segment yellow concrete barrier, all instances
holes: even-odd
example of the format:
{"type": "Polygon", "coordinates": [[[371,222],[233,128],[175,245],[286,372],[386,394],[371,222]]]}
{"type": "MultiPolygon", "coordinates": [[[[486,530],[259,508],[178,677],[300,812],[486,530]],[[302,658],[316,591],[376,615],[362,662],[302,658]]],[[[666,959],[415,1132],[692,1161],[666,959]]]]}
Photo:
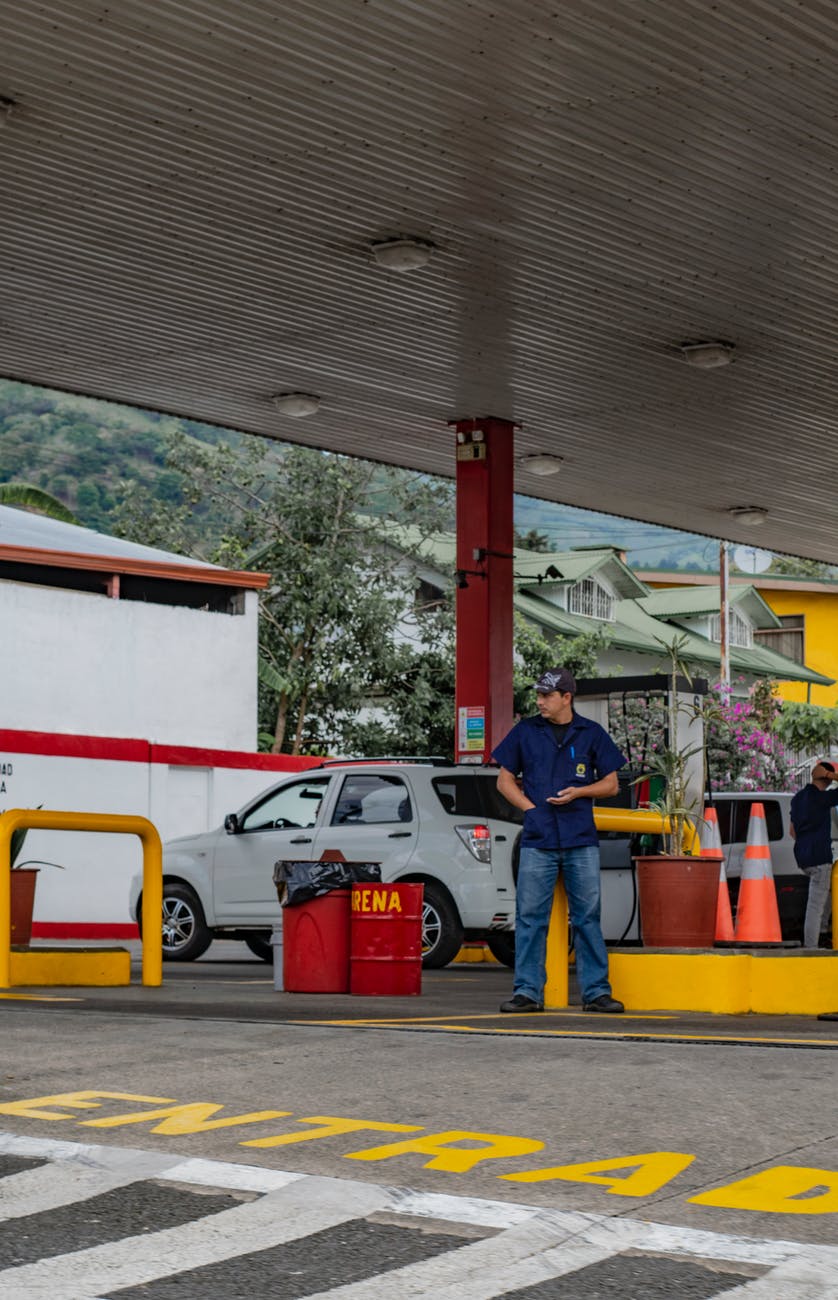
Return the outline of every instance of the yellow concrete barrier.
{"type": "Polygon", "coordinates": [[[77,948],[39,947],[34,949],[13,949],[11,953],[11,982],[13,986],[48,987],[52,986],[71,987],[117,987],[130,985],[130,953],[125,948],[77,948]]]}
{"type": "MultiPolygon", "coordinates": [[[[545,1008],[558,1009],[568,1005],[569,991],[569,978],[568,907],[563,882],[560,876],[554,895],[547,941],[546,966],[547,975],[544,993],[545,1008]]],[[[671,829],[670,820],[659,813],[649,809],[628,809],[594,806],[594,822],[598,831],[616,831],[637,834],[667,834],[671,829]]],[[[693,824],[687,820],[685,827],[685,846],[690,854],[696,855],[700,853],[699,837],[693,824]]]]}
{"type": "Polygon", "coordinates": [[[748,952],[729,950],[684,952],[610,951],[609,970],[614,996],[623,1001],[628,1011],[687,1011],[723,1014],[815,1015],[838,1009],[838,957],[833,952],[816,953],[788,951],[778,955],[769,950],[748,952]]]}
{"type": "MultiPolygon", "coordinates": [[[[142,984],[149,986],[159,986],[162,982],[162,844],[155,826],[144,817],[36,809],[12,809],[0,815],[0,988],[10,988],[13,982],[10,939],[11,923],[11,838],[19,829],[65,830],[133,834],[140,838],[143,853],[142,956],[142,984]]],[[[67,949],[68,958],[74,950],[67,949]]]]}

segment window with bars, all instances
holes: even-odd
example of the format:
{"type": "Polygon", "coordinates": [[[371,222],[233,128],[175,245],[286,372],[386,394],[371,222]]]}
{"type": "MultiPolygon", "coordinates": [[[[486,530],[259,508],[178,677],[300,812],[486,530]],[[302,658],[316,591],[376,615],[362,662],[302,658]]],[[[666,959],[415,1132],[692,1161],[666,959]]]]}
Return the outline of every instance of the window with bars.
{"type": "Polygon", "coordinates": [[[616,600],[596,579],[587,578],[578,582],[571,588],[569,596],[569,608],[570,612],[601,620],[614,621],[616,600]]]}
{"type": "MultiPolygon", "coordinates": [[[[752,648],[754,636],[753,630],[749,623],[735,610],[729,610],[729,627],[730,645],[746,648],[752,648]]],[[[711,616],[711,639],[717,643],[721,643],[721,614],[711,616]]]]}
{"type": "Polygon", "coordinates": [[[801,664],[805,662],[805,616],[801,614],[780,616],[782,627],[758,630],[754,635],[757,642],[801,664]]]}

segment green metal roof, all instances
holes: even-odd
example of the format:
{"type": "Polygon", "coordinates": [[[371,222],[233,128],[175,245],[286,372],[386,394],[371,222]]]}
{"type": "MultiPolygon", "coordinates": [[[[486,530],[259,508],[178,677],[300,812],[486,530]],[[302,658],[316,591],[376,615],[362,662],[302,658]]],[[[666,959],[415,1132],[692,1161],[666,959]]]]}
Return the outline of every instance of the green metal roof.
{"type": "MultiPolygon", "coordinates": [[[[640,603],[654,617],[669,619],[696,617],[707,614],[718,614],[720,609],[720,588],[717,584],[701,586],[657,589],[641,598],[640,603]]],[[[756,627],[781,627],[781,621],[753,585],[737,585],[729,587],[729,605],[734,606],[741,605],[756,627]]]]}
{"type": "Polygon", "coordinates": [[[645,595],[648,589],[621,558],[614,548],[603,548],[556,552],[535,552],[518,548],[514,549],[514,568],[516,579],[523,582],[537,580],[540,575],[546,575],[550,567],[559,571],[560,578],[551,580],[561,585],[572,585],[600,571],[607,570],[607,579],[620,597],[631,597],[645,595]]]}
{"type": "MultiPolygon", "coordinates": [[[[619,597],[642,596],[649,590],[621,558],[613,547],[577,551],[537,552],[523,548],[513,548],[513,568],[515,582],[527,586],[545,583],[560,586],[572,585],[601,570],[608,570],[607,578],[619,597]]],[[[374,523],[385,541],[418,552],[428,563],[438,565],[443,571],[456,568],[456,535],[445,531],[425,537],[417,526],[395,524],[390,521],[368,519],[374,523]]]]}
{"type": "MultiPolygon", "coordinates": [[[[718,588],[668,589],[647,594],[648,590],[612,549],[563,552],[536,552],[516,548],[514,552],[515,593],[514,606],[523,616],[547,630],[565,636],[573,636],[603,628],[611,633],[610,646],[656,656],[656,665],[664,666],[667,646],[677,634],[684,642],[682,656],[686,663],[713,675],[720,671],[720,646],[695,632],[671,626],[662,615],[654,616],[648,605],[658,597],[666,598],[661,604],[671,606],[670,596],[698,598],[702,607],[691,609],[688,601],[677,611],[684,618],[693,614],[718,611],[718,588]],[[607,565],[616,565],[630,577],[631,595],[616,602],[615,622],[600,621],[568,612],[541,596],[535,582],[552,565],[563,575],[559,581],[544,577],[544,586],[573,584],[607,565]],[[715,591],[715,599],[707,600],[705,593],[715,591]]],[[[833,680],[761,645],[750,648],[730,647],[731,671],[783,680],[832,685],[833,680]]],[[[440,533],[426,537],[415,527],[377,521],[382,539],[399,548],[416,549],[430,567],[447,576],[456,566],[456,539],[454,533],[440,533]]],[[[764,605],[759,594],[744,586],[741,596],[731,595],[735,604],[750,592],[764,605]]],[[[766,626],[779,625],[779,621],[766,604],[766,626]]]]}
{"type": "MultiPolygon", "coordinates": [[[[645,601],[622,601],[617,608],[617,620],[627,623],[639,633],[643,633],[657,652],[664,654],[660,642],[671,644],[674,634],[683,639],[682,656],[687,663],[704,665],[717,673],[720,669],[720,646],[695,633],[663,623],[643,608],[645,601]]],[[[730,646],[730,665],[732,673],[738,671],[761,676],[769,676],[778,680],[810,682],[814,684],[831,685],[834,681],[785,656],[761,646],[746,648],[730,646]]]]}

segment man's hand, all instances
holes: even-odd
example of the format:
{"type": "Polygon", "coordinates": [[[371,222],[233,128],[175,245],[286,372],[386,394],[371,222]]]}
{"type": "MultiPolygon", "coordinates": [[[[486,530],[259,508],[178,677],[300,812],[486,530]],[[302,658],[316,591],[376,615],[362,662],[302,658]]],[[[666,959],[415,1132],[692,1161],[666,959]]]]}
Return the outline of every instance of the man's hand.
{"type": "Polygon", "coordinates": [[[576,799],[582,791],[582,788],[570,786],[558,791],[556,795],[547,799],[548,804],[564,805],[569,803],[576,799]]]}

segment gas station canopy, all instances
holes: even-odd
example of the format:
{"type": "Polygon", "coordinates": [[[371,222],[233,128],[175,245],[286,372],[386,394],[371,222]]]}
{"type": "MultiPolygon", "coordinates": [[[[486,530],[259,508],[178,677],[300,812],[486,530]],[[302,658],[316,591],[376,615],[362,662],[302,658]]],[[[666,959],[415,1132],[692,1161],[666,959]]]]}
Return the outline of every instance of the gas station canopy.
{"type": "Polygon", "coordinates": [[[482,0],[114,0],[106,5],[86,0],[0,1],[0,150],[3,214],[0,254],[0,372],[7,377],[153,408],[269,436],[443,474],[455,472],[453,420],[483,415],[516,422],[516,489],[522,493],[838,562],[835,504],[838,275],[838,9],[824,0],[769,5],[760,0],[575,0],[492,3],[482,0]],[[303,419],[281,413],[273,398],[288,393],[316,396],[320,406],[303,419]],[[427,264],[393,270],[391,259],[427,264]]]}

